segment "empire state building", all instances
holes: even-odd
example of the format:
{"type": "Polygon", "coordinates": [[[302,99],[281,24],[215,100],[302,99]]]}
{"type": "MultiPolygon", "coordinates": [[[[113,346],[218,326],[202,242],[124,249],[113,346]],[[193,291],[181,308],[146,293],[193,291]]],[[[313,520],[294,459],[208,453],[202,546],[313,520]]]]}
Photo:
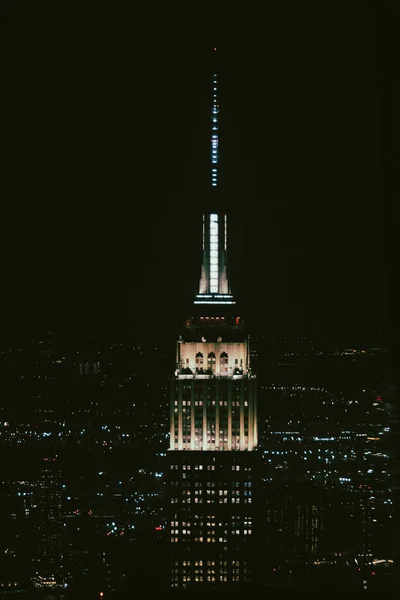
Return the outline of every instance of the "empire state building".
{"type": "Polygon", "coordinates": [[[227,258],[228,248],[228,216],[221,208],[219,193],[219,118],[218,75],[215,68],[212,79],[211,138],[211,202],[205,202],[202,224],[202,261],[198,294],[194,298],[193,308],[182,328],[176,344],[176,368],[171,387],[170,410],[170,442],[168,484],[171,559],[170,568],[170,583],[172,587],[226,587],[251,584],[255,580],[254,567],[255,509],[257,504],[258,470],[257,394],[255,377],[251,370],[249,336],[230,287],[227,258]]]}

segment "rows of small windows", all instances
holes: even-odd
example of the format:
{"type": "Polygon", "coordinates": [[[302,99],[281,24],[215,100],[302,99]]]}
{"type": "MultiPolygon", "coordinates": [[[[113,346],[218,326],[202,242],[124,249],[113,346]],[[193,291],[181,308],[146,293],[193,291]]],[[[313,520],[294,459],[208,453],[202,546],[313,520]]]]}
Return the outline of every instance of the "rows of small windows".
{"type": "MultiPolygon", "coordinates": [[[[225,560],[221,560],[217,561],[213,560],[200,560],[184,560],[181,562],[177,560],[174,561],[175,572],[179,572],[179,567],[200,567],[199,572],[204,570],[204,567],[206,567],[207,573],[216,567],[222,570],[227,571],[228,567],[235,568],[237,569],[241,567],[239,560],[233,560],[229,561],[225,560]]],[[[242,568],[247,571],[249,565],[248,561],[243,561],[242,568]]]]}
{"type": "MultiPolygon", "coordinates": [[[[203,487],[208,488],[213,488],[217,487],[217,485],[223,489],[228,489],[229,483],[218,482],[218,484],[214,481],[208,481],[204,482],[198,481],[191,482],[187,481],[182,481],[182,487],[187,489],[192,487],[199,488],[203,487]]],[[[237,489],[241,487],[241,486],[246,487],[251,487],[252,482],[247,481],[243,482],[236,481],[234,482],[230,482],[230,488],[237,489]]],[[[178,481],[174,483],[179,483],[178,481]]]]}
{"type": "MultiPolygon", "coordinates": [[[[189,582],[197,582],[201,583],[207,580],[207,582],[217,582],[215,581],[223,582],[227,582],[228,580],[227,576],[220,575],[219,578],[214,576],[209,576],[203,578],[202,574],[193,576],[188,575],[182,577],[182,581],[186,583],[189,582]]],[[[177,586],[180,577],[176,576],[174,577],[172,585],[177,586]]],[[[231,578],[236,581],[240,581],[240,577],[231,578]]]]}
{"type": "MultiPolygon", "coordinates": [[[[181,464],[170,464],[170,470],[192,470],[190,469],[197,470],[215,470],[215,464],[210,464],[206,465],[200,464],[190,464],[185,463],[181,464]]],[[[231,471],[238,471],[242,470],[246,472],[252,472],[252,467],[248,465],[233,464],[231,467],[231,471]]]]}
{"type": "MultiPolygon", "coordinates": [[[[204,495],[201,489],[197,490],[183,489],[182,491],[182,495],[193,496],[204,496],[202,495],[211,496],[216,496],[214,495],[223,496],[228,496],[228,489],[223,490],[219,489],[217,495],[216,490],[204,490],[204,495]]],[[[232,497],[237,497],[241,495],[240,489],[231,490],[229,495],[232,497]]],[[[251,490],[243,490],[243,497],[250,497],[252,494],[251,490]]]]}
{"type": "MultiPolygon", "coordinates": [[[[180,470],[180,468],[185,471],[186,470],[196,470],[194,471],[203,470],[215,470],[215,464],[210,464],[206,465],[200,464],[187,464],[183,463],[182,465],[176,464],[170,464],[170,470],[180,470]]],[[[252,470],[251,466],[245,465],[245,466],[238,464],[234,464],[230,466],[232,471],[238,471],[242,470],[248,472],[252,470]]]]}
{"type": "MultiPolygon", "coordinates": [[[[226,491],[231,488],[236,492],[242,485],[244,488],[248,488],[252,487],[252,481],[240,482],[230,482],[230,484],[221,482],[209,481],[205,482],[197,481],[192,482],[183,480],[185,481],[171,481],[170,484],[172,486],[180,486],[184,490],[193,491],[193,488],[214,488],[218,486],[219,490],[220,495],[227,495],[220,493],[226,491]]],[[[246,495],[251,495],[250,490],[244,490],[244,492],[248,491],[249,493],[246,495]]]]}
{"type": "MultiPolygon", "coordinates": [[[[194,496],[193,500],[195,504],[202,504],[204,503],[209,504],[213,504],[217,503],[217,498],[205,498],[204,500],[202,496],[194,496]]],[[[192,498],[190,497],[185,498],[171,497],[170,502],[172,504],[192,504],[192,498]]],[[[243,504],[252,504],[252,498],[250,497],[243,498],[237,497],[231,497],[231,504],[239,504],[243,501],[243,504]]],[[[230,499],[226,497],[218,497],[218,504],[228,504],[230,499]]],[[[215,493],[210,495],[215,496],[215,493]]]]}
{"type": "MultiPolygon", "coordinates": [[[[240,482],[233,482],[231,485],[232,489],[229,489],[227,485],[219,484],[219,489],[215,489],[215,482],[207,482],[208,488],[203,490],[200,482],[196,482],[190,483],[186,481],[180,482],[170,482],[170,488],[181,488],[180,498],[182,503],[190,504],[193,498],[194,503],[203,503],[204,496],[208,504],[211,500],[210,497],[214,498],[218,497],[218,503],[226,503],[230,500],[232,504],[237,503],[242,499],[244,504],[248,504],[252,503],[252,490],[247,488],[251,487],[251,482],[244,482],[243,490],[240,482]]],[[[178,503],[179,499],[176,497],[172,497],[170,503],[178,503]]]]}
{"type": "MultiPolygon", "coordinates": [[[[182,577],[182,581],[186,583],[189,582],[197,582],[201,583],[207,580],[207,582],[214,582],[218,581],[221,583],[228,581],[228,577],[221,575],[219,577],[213,576],[207,576],[207,578],[200,575],[192,576],[188,575],[182,577]]],[[[176,582],[171,584],[173,586],[178,586],[179,577],[177,576],[172,580],[176,582]]],[[[238,582],[241,580],[240,576],[232,576],[231,580],[238,582]]],[[[242,578],[246,581],[249,579],[246,576],[242,578]]]]}
{"type": "MultiPolygon", "coordinates": [[[[233,529],[229,532],[233,535],[239,536],[240,535],[252,535],[252,529],[233,529]]],[[[178,529],[174,529],[170,531],[172,535],[177,535],[181,534],[185,536],[191,534],[191,529],[182,529],[181,531],[178,529]]],[[[202,542],[206,539],[209,543],[209,538],[205,538],[201,534],[200,537],[193,538],[195,542],[202,542]]],[[[215,530],[214,529],[203,532],[209,535],[215,536],[215,530]]],[[[227,542],[226,536],[225,538],[219,536],[218,541],[221,542],[227,542]]],[[[224,530],[225,536],[229,535],[228,534],[228,530],[224,530]]],[[[203,534],[202,529],[198,533],[203,534]]],[[[213,542],[216,539],[213,537],[213,542]]]]}
{"type": "MultiPolygon", "coordinates": [[[[193,490],[192,494],[192,490],[182,489],[182,495],[193,496],[217,496],[215,495],[222,496],[228,496],[228,490],[218,490],[218,494],[216,494],[216,490],[204,490],[204,495],[202,490],[193,490]]],[[[240,490],[231,490],[230,496],[235,498],[241,496],[240,490]]],[[[251,496],[251,491],[244,490],[243,495],[245,498],[251,496]]]]}
{"type": "Polygon", "coordinates": [[[196,581],[194,582],[211,581],[218,581],[222,582],[231,581],[240,581],[241,577],[245,581],[249,580],[250,570],[248,562],[244,561],[242,566],[239,561],[224,561],[207,561],[198,560],[194,561],[183,561],[181,565],[178,561],[175,561],[175,568],[172,569],[172,581],[178,582],[181,577],[183,582],[196,581]]]}
{"type": "MultiPolygon", "coordinates": [[[[243,388],[245,393],[249,390],[247,384],[242,388],[243,380],[220,379],[220,393],[227,395],[227,393],[230,386],[233,393],[239,394],[243,388]]],[[[204,394],[204,387],[198,384],[198,382],[191,380],[186,380],[186,382],[182,384],[182,382],[176,385],[176,391],[182,389],[183,393],[191,392],[194,388],[195,394],[202,395],[204,394]]],[[[234,361],[236,367],[243,366],[243,359],[236,358],[234,361]]],[[[212,358],[215,358],[215,353],[211,352],[209,357],[211,363],[216,362],[212,358]]],[[[186,358],[186,364],[190,364],[189,358],[186,358]]],[[[182,365],[186,365],[183,361],[181,361],[182,365]]],[[[208,397],[210,397],[210,389],[209,391],[208,397]]]]}
{"type": "Polygon", "coordinates": [[[179,513],[175,513],[175,519],[170,522],[171,529],[181,527],[185,528],[196,527],[204,527],[202,526],[212,527],[219,526],[217,527],[227,529],[229,528],[234,529],[242,526],[251,528],[252,524],[252,517],[249,515],[231,515],[231,518],[227,520],[217,520],[215,515],[206,515],[205,517],[198,514],[194,514],[191,521],[179,521],[177,518],[179,513]]]}
{"type": "MultiPolygon", "coordinates": [[[[218,445],[216,446],[216,439],[209,437],[206,440],[207,446],[212,448],[215,446],[220,450],[222,449],[227,450],[228,448],[228,442],[227,431],[224,436],[221,432],[218,438],[218,445]]],[[[194,443],[194,449],[203,449],[203,428],[195,430],[194,443]]],[[[240,432],[232,430],[232,435],[231,450],[235,451],[240,449],[240,432]]],[[[191,437],[189,436],[183,435],[182,442],[185,446],[191,443],[191,437]]],[[[177,431],[175,431],[175,439],[174,437],[175,447],[178,447],[179,440],[177,431]]],[[[243,443],[246,448],[248,442],[248,437],[246,434],[243,438],[243,443]]]]}
{"type": "MultiPolygon", "coordinates": [[[[230,403],[226,400],[222,400],[218,401],[209,399],[206,404],[208,406],[213,406],[228,407],[230,403]]],[[[230,404],[232,408],[233,407],[241,407],[241,400],[232,400],[230,404]]],[[[191,400],[182,400],[182,407],[188,407],[192,406],[191,400]]],[[[194,407],[204,406],[203,400],[194,400],[194,407]]],[[[179,409],[177,408],[179,403],[176,399],[174,402],[175,412],[179,409]]],[[[248,407],[248,401],[244,399],[243,404],[244,407],[248,407]]]]}
{"type": "MultiPolygon", "coordinates": [[[[180,486],[184,489],[188,489],[199,488],[203,487],[202,481],[186,481],[186,477],[182,477],[183,481],[171,481],[170,484],[172,486],[180,486]]],[[[245,489],[251,487],[251,481],[246,481],[242,482],[233,482],[231,485],[233,489],[237,488],[241,485],[245,488],[243,494],[245,496],[251,496],[251,490],[245,489]]],[[[226,483],[218,483],[219,491],[219,495],[223,496],[228,494],[221,494],[221,491],[227,490],[228,488],[226,483]]],[[[212,488],[216,487],[215,481],[207,481],[207,487],[212,488]]],[[[185,473],[182,474],[185,475],[185,473]]]]}

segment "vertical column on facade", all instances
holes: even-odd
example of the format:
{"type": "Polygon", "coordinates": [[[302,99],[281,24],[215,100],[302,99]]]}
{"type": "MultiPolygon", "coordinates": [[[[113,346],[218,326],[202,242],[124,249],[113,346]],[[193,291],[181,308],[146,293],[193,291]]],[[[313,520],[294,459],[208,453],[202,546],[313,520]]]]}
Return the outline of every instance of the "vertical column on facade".
{"type": "Polygon", "coordinates": [[[253,413],[254,405],[254,389],[252,385],[251,386],[251,381],[248,381],[248,394],[247,392],[248,401],[248,450],[253,450],[254,444],[254,411],[253,413]]]}
{"type": "Polygon", "coordinates": [[[232,382],[234,381],[230,380],[228,382],[228,445],[227,449],[228,451],[232,450],[232,382]]]}
{"type": "Polygon", "coordinates": [[[182,415],[182,403],[183,387],[184,383],[180,380],[178,383],[178,450],[182,450],[183,448],[182,415]]]}
{"type": "Polygon", "coordinates": [[[220,445],[220,432],[219,415],[220,393],[220,380],[218,379],[216,380],[215,411],[215,449],[219,449],[220,445]]]}
{"type": "Polygon", "coordinates": [[[191,450],[195,450],[195,380],[192,381],[191,396],[191,410],[190,412],[191,416],[190,425],[191,423],[190,434],[190,446],[191,450]]]}
{"type": "Polygon", "coordinates": [[[172,386],[171,384],[170,401],[170,450],[175,449],[175,432],[176,416],[175,409],[176,387],[176,380],[172,386]]]}
{"type": "Polygon", "coordinates": [[[245,438],[244,415],[244,380],[240,380],[240,449],[242,452],[245,448],[245,438]]]}
{"type": "Polygon", "coordinates": [[[257,448],[258,444],[258,440],[257,417],[257,409],[258,411],[257,402],[257,384],[256,380],[253,380],[249,382],[253,391],[253,439],[254,447],[257,448]]]}
{"type": "Polygon", "coordinates": [[[203,439],[202,450],[206,450],[208,449],[207,442],[207,399],[209,382],[205,380],[204,384],[203,405],[203,428],[202,426],[203,434],[203,439]]]}
{"type": "Polygon", "coordinates": [[[254,441],[254,447],[258,447],[258,430],[257,421],[258,403],[257,384],[257,380],[254,380],[249,383],[253,384],[251,386],[253,390],[253,423],[254,431],[253,435],[254,441]]]}

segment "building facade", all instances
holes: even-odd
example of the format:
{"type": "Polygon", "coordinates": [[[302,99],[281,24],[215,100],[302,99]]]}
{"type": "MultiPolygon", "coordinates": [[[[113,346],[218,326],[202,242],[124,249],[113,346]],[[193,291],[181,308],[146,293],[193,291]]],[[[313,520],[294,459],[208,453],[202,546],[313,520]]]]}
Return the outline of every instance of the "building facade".
{"type": "Polygon", "coordinates": [[[213,195],[210,209],[203,211],[203,254],[199,290],[194,300],[192,313],[183,325],[176,346],[176,368],[171,387],[170,408],[170,451],[168,455],[168,495],[169,499],[171,556],[170,583],[172,587],[248,585],[255,580],[253,555],[255,534],[255,514],[257,505],[258,459],[257,402],[256,379],[251,370],[249,336],[230,289],[227,264],[228,218],[224,211],[218,209],[218,161],[219,157],[218,120],[219,111],[217,74],[213,73],[213,82],[211,157],[211,186],[213,195]]]}
{"type": "Polygon", "coordinates": [[[61,489],[61,474],[56,457],[43,458],[43,464],[40,475],[39,486],[39,542],[37,570],[34,577],[34,582],[36,587],[45,589],[63,587],[64,583],[62,544],[62,512],[61,489]]]}

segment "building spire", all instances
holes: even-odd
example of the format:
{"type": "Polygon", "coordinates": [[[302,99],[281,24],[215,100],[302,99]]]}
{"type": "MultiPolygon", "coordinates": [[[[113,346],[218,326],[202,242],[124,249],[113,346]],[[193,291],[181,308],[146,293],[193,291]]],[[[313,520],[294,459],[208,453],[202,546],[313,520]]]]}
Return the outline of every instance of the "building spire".
{"type": "MultiPolygon", "coordinates": [[[[219,152],[219,109],[218,86],[218,74],[216,68],[216,62],[214,59],[213,64],[213,95],[211,119],[211,184],[213,188],[216,188],[218,184],[218,174],[219,152]]],[[[214,47],[212,52],[216,52],[216,47],[214,47]]]]}
{"type": "MultiPolygon", "coordinates": [[[[199,292],[195,298],[194,304],[235,304],[228,281],[227,258],[227,215],[215,207],[214,201],[214,209],[203,215],[203,256],[199,292]]],[[[213,190],[217,191],[219,180],[218,168],[219,160],[219,114],[218,75],[215,58],[213,56],[212,85],[211,135],[211,184],[213,190]]],[[[217,49],[213,46],[213,55],[217,49]]]]}

